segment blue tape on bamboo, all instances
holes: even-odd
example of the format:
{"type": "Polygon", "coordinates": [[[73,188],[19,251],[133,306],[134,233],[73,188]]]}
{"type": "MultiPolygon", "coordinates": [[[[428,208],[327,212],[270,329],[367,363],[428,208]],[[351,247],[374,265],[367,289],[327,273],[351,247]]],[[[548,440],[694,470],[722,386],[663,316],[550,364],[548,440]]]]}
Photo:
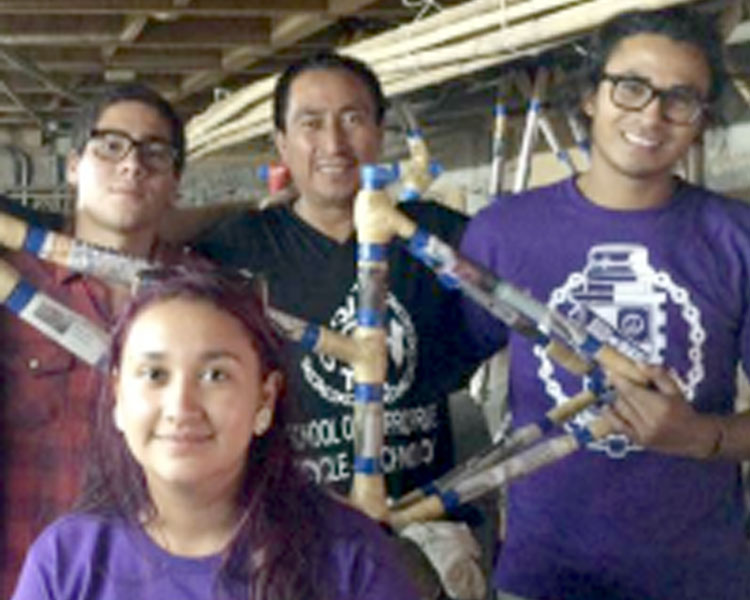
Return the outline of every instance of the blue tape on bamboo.
{"type": "Polygon", "coordinates": [[[360,166],[360,177],[362,189],[373,190],[379,190],[385,188],[393,179],[393,173],[388,169],[379,165],[370,164],[360,166]]]}
{"type": "Polygon", "coordinates": [[[14,313],[19,314],[28,304],[36,293],[37,291],[33,286],[28,283],[23,281],[19,281],[5,302],[6,306],[14,313]]]}
{"type": "Polygon", "coordinates": [[[383,394],[382,384],[377,383],[372,384],[366,383],[355,383],[354,388],[354,399],[355,403],[361,403],[361,404],[382,402],[383,394]]]}
{"type": "Polygon", "coordinates": [[[300,340],[299,343],[301,347],[307,350],[313,350],[316,346],[320,338],[320,334],[321,330],[319,326],[312,324],[308,324],[305,328],[300,340]]]}
{"type": "Polygon", "coordinates": [[[439,494],[439,497],[442,503],[446,513],[450,513],[456,510],[461,504],[461,500],[457,492],[453,490],[449,490],[439,494]]]}
{"type": "Polygon", "coordinates": [[[23,249],[35,255],[39,255],[48,233],[46,230],[31,225],[28,230],[26,237],[24,241],[23,249]]]}
{"type": "Polygon", "coordinates": [[[589,355],[593,355],[597,353],[602,347],[602,343],[591,335],[587,335],[584,341],[580,345],[580,350],[589,355]]]}
{"type": "Polygon", "coordinates": [[[580,447],[583,447],[595,440],[589,428],[581,427],[575,427],[572,433],[576,439],[580,447]]]}
{"type": "Polygon", "coordinates": [[[452,274],[440,268],[445,265],[442,261],[431,255],[428,248],[431,235],[427,232],[418,228],[407,243],[407,250],[418,259],[436,272],[438,279],[443,286],[449,289],[457,289],[461,287],[461,283],[459,279],[452,274]]]}
{"type": "Polygon", "coordinates": [[[360,456],[355,456],[353,462],[353,469],[356,473],[372,475],[381,473],[380,459],[360,456]]]}
{"type": "Polygon", "coordinates": [[[388,249],[388,245],[384,244],[379,244],[359,243],[357,249],[357,259],[362,261],[375,262],[383,262],[387,260],[388,249]]]}
{"type": "Polygon", "coordinates": [[[363,327],[376,328],[383,327],[385,322],[385,316],[382,311],[373,309],[359,308],[357,311],[357,325],[363,327]]]}
{"type": "Polygon", "coordinates": [[[438,261],[434,260],[427,252],[427,247],[429,240],[429,233],[421,229],[417,228],[413,235],[407,240],[407,248],[410,253],[431,268],[435,268],[439,266],[438,261]]]}
{"type": "Polygon", "coordinates": [[[590,373],[588,375],[588,388],[597,396],[599,396],[607,390],[606,377],[601,369],[595,369],[590,373]]]}

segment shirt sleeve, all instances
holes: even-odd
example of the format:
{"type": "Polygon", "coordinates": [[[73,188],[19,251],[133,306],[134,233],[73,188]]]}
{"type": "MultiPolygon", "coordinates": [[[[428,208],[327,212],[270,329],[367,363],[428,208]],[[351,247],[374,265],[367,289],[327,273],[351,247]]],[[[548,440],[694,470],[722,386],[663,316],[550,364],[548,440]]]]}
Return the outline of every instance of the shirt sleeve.
{"type": "Polygon", "coordinates": [[[43,538],[34,543],[28,552],[13,595],[11,600],[61,600],[52,588],[47,572],[55,558],[44,551],[43,538]]]}

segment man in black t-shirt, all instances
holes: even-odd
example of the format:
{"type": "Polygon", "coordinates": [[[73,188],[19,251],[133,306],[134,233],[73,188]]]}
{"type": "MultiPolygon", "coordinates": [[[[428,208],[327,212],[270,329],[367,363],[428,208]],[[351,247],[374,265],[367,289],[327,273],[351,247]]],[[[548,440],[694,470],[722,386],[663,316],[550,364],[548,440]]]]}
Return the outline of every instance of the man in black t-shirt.
{"type": "MultiPolygon", "coordinates": [[[[378,80],[366,65],[347,57],[325,52],[291,66],[278,80],[274,100],[275,141],[282,159],[289,168],[300,195],[294,203],[243,215],[219,224],[196,245],[199,251],[224,264],[263,273],[268,279],[272,306],[346,334],[355,328],[357,295],[353,201],[359,189],[359,165],[377,162],[381,148],[385,102],[378,80]]],[[[415,487],[427,483],[454,465],[447,395],[467,381],[476,364],[462,338],[461,314],[456,292],[444,290],[434,275],[397,244],[392,245],[389,256],[390,286],[387,323],[389,363],[385,397],[385,446],[381,460],[390,496],[396,498],[415,487]]],[[[293,441],[306,457],[303,465],[317,481],[348,492],[353,474],[352,439],[353,372],[350,366],[332,358],[294,349],[292,395],[300,404],[301,418],[291,426],[293,441]]],[[[457,245],[466,219],[462,215],[431,202],[419,202],[401,206],[420,226],[457,245]]]]}

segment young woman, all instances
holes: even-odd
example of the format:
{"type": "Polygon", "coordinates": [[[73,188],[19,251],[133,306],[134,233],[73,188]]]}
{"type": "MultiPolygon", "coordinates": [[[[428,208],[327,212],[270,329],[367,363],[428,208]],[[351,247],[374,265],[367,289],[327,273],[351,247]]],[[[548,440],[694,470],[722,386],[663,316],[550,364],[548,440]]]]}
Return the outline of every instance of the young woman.
{"type": "Polygon", "coordinates": [[[13,600],[96,600],[189,598],[200,599],[417,598],[416,593],[394,558],[388,540],[375,523],[317,491],[298,474],[285,433],[287,405],[282,370],[282,344],[264,316],[261,302],[248,286],[223,276],[174,270],[165,273],[138,294],[114,331],[111,347],[111,382],[98,407],[97,433],[88,484],[77,511],[55,522],[38,538],[29,553],[13,600]]]}

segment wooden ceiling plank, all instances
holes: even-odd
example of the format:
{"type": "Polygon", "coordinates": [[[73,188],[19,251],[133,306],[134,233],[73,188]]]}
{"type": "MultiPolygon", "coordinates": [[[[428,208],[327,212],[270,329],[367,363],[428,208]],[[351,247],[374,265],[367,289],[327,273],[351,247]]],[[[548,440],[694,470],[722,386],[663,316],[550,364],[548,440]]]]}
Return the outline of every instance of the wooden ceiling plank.
{"type": "Polygon", "coordinates": [[[51,90],[77,104],[81,104],[83,100],[79,95],[64,87],[43,71],[34,63],[23,57],[7,47],[0,46],[0,57],[8,63],[18,68],[31,77],[38,80],[43,83],[51,90]]]}
{"type": "Polygon", "coordinates": [[[45,125],[45,121],[40,114],[39,114],[18,95],[4,80],[0,79],[0,92],[6,94],[11,100],[17,106],[31,117],[40,129],[44,129],[45,125]]]}
{"type": "MultiPolygon", "coordinates": [[[[224,62],[225,71],[209,71],[186,77],[181,87],[181,94],[173,100],[180,100],[201,90],[220,84],[227,74],[227,70],[236,71],[246,68],[255,62],[270,55],[273,51],[291,46],[303,39],[327,27],[333,21],[327,17],[316,14],[298,16],[289,16],[281,18],[274,25],[271,35],[271,41],[272,49],[262,53],[247,52],[241,48],[232,50],[224,62]]],[[[343,10],[347,8],[352,14],[376,2],[374,0],[331,0],[331,4],[335,3],[335,10],[343,10]],[[337,2],[347,2],[346,6],[337,2]]]]}
{"type": "Polygon", "coordinates": [[[208,47],[230,46],[240,44],[269,44],[271,36],[271,24],[269,19],[184,19],[168,23],[151,23],[138,40],[138,44],[144,47],[165,45],[199,47],[203,46],[208,47]]]}
{"type": "Polygon", "coordinates": [[[328,10],[327,0],[248,0],[207,0],[203,2],[191,2],[184,5],[176,4],[174,0],[72,0],[63,3],[58,0],[0,0],[0,14],[11,15],[47,14],[66,15],[73,13],[89,15],[114,15],[124,13],[146,15],[160,14],[167,15],[208,17],[212,16],[237,17],[266,16],[314,11],[322,12],[328,10]]]}
{"type": "MultiPolygon", "coordinates": [[[[139,15],[126,15],[125,22],[119,37],[120,41],[125,44],[132,43],[141,33],[145,27],[148,21],[148,17],[139,15]]],[[[117,51],[119,44],[115,44],[102,47],[102,55],[105,61],[109,61],[117,51]]]]}

